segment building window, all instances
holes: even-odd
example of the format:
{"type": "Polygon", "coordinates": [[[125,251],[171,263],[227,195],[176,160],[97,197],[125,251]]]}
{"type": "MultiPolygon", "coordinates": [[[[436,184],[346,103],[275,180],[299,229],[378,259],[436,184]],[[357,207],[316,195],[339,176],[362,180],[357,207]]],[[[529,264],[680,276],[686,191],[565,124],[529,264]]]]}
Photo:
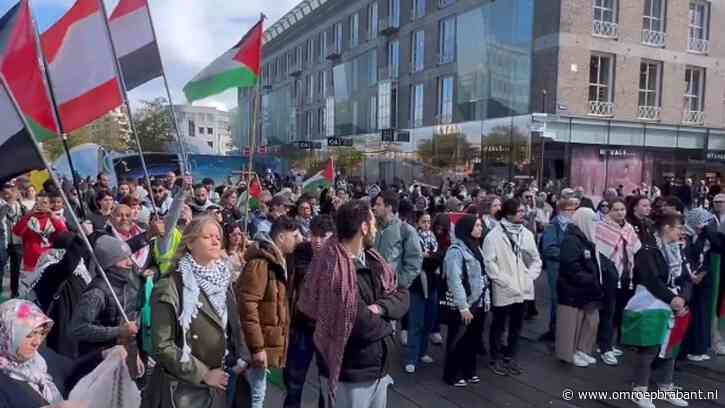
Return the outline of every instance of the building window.
{"type": "Polygon", "coordinates": [[[709,50],[708,31],[709,21],[709,3],[701,0],[696,1],[691,1],[689,5],[689,23],[688,46],[688,51],[700,53],[707,53],[709,50]]]}
{"type": "Polygon", "coordinates": [[[592,31],[594,35],[606,37],[617,37],[618,33],[617,16],[617,0],[593,0],[593,22],[592,31]]]}
{"type": "Polygon", "coordinates": [[[379,23],[378,5],[377,1],[375,1],[369,5],[368,10],[368,39],[371,40],[377,38],[379,23]]]}
{"type": "Polygon", "coordinates": [[[412,19],[416,19],[424,17],[426,13],[426,0],[413,0],[412,15],[411,13],[412,19]]]}
{"type": "Polygon", "coordinates": [[[641,63],[640,70],[639,101],[639,105],[638,118],[646,120],[659,120],[661,111],[660,90],[662,64],[658,62],[647,61],[641,63]]]}
{"type": "Polygon", "coordinates": [[[412,38],[411,51],[411,66],[413,72],[418,72],[424,70],[424,60],[425,38],[423,29],[413,33],[412,38]]]}
{"type": "Polygon", "coordinates": [[[393,27],[400,27],[400,0],[388,0],[389,23],[393,27]]]}
{"type": "Polygon", "coordinates": [[[214,142],[212,141],[207,141],[207,144],[213,151],[214,147],[214,142]]]}
{"type": "Polygon", "coordinates": [[[454,78],[450,76],[439,78],[438,116],[438,124],[447,124],[453,122],[453,96],[454,78]]]}
{"type": "Polygon", "coordinates": [[[307,44],[308,62],[311,66],[314,62],[314,55],[315,49],[314,42],[314,38],[310,38],[312,39],[308,39],[307,44]]]}
{"type": "Polygon", "coordinates": [[[666,10],[666,0],[645,0],[643,19],[643,27],[641,40],[643,44],[656,47],[664,47],[665,43],[665,32],[666,10]]]}
{"type": "Polygon", "coordinates": [[[350,18],[350,44],[351,48],[356,47],[359,43],[359,14],[355,12],[350,18]]]}
{"type": "Polygon", "coordinates": [[[324,135],[325,133],[325,108],[323,107],[324,108],[319,108],[317,117],[318,121],[318,126],[317,130],[319,135],[324,135]]]}
{"type": "Polygon", "coordinates": [[[440,22],[439,27],[440,38],[439,39],[439,62],[442,64],[450,63],[454,61],[455,54],[456,32],[456,22],[455,18],[448,18],[440,22]]]}
{"type": "Polygon", "coordinates": [[[411,86],[411,97],[410,104],[411,114],[410,119],[412,128],[423,127],[423,114],[424,88],[423,84],[416,84],[411,86]]]}
{"type": "Polygon", "coordinates": [[[198,128],[199,132],[197,132],[201,135],[205,134],[204,133],[204,127],[200,127],[198,128]]]}
{"type": "Polygon", "coordinates": [[[343,27],[342,23],[337,23],[333,25],[334,44],[335,48],[338,52],[342,50],[343,38],[343,27]]]}
{"type": "Polygon", "coordinates": [[[313,76],[312,74],[307,76],[307,80],[306,84],[307,88],[307,94],[306,94],[308,102],[312,102],[314,99],[314,74],[313,76]]]}
{"type": "Polygon", "coordinates": [[[389,42],[388,45],[388,60],[389,78],[398,78],[399,74],[399,55],[400,53],[399,40],[396,39],[389,42]]]}
{"type": "Polygon", "coordinates": [[[703,113],[704,109],[705,69],[704,68],[688,66],[685,72],[685,81],[686,85],[685,100],[686,111],[685,114],[685,121],[689,123],[701,123],[703,120],[696,120],[696,117],[687,117],[703,113]]]}
{"type": "Polygon", "coordinates": [[[590,61],[589,101],[589,113],[595,115],[610,116],[614,112],[612,79],[613,75],[613,57],[606,55],[592,55],[590,61]]]}
{"type": "Polygon", "coordinates": [[[207,127],[207,134],[209,135],[213,135],[214,133],[213,128],[209,127],[207,127]]]}
{"type": "Polygon", "coordinates": [[[318,97],[321,98],[325,98],[326,94],[325,71],[322,71],[318,72],[318,84],[317,82],[318,90],[318,97]]]}
{"type": "Polygon", "coordinates": [[[378,130],[378,119],[377,121],[378,115],[377,116],[378,108],[378,99],[376,95],[372,95],[370,98],[369,109],[370,114],[369,121],[369,128],[372,130],[378,130]]]}
{"type": "Polygon", "coordinates": [[[189,120],[188,125],[188,132],[190,137],[194,137],[197,135],[195,134],[196,128],[195,123],[193,120],[189,120]]]}
{"type": "Polygon", "coordinates": [[[312,137],[314,129],[314,124],[313,111],[308,111],[305,113],[306,121],[306,134],[307,140],[310,140],[312,137]]]}

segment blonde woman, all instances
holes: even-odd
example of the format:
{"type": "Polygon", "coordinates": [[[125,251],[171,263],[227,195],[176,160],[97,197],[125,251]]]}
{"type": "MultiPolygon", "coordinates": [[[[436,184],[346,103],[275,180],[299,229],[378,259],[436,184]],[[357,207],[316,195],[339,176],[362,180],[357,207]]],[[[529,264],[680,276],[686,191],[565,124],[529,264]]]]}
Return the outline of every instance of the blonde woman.
{"type": "MultiPolygon", "coordinates": [[[[227,403],[226,389],[237,385],[229,383],[229,372],[240,373],[246,368],[249,358],[249,353],[243,340],[236,299],[231,289],[232,277],[224,257],[222,228],[215,219],[207,216],[194,219],[186,226],[177,255],[174,271],[160,280],[156,285],[152,297],[152,328],[153,356],[157,361],[148,390],[154,390],[144,396],[142,407],[149,408],[193,407],[225,408],[227,403]]],[[[236,406],[242,406],[241,396],[237,396],[236,406]]]]}

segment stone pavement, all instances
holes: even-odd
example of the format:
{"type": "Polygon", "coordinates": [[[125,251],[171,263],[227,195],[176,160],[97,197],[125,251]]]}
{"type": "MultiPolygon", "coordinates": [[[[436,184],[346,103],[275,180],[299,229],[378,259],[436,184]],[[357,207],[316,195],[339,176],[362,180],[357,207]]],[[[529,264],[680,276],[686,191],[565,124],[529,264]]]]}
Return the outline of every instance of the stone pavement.
{"type": "MultiPolygon", "coordinates": [[[[548,311],[546,301],[546,286],[542,277],[537,282],[537,290],[539,315],[537,319],[525,323],[523,339],[520,345],[520,363],[524,370],[523,375],[516,377],[499,377],[488,369],[488,356],[478,356],[478,373],[482,379],[481,383],[461,389],[446,385],[442,380],[444,347],[431,346],[431,351],[436,363],[426,366],[420,365],[414,375],[404,373],[399,356],[394,356],[392,376],[395,382],[389,392],[388,408],[447,408],[482,407],[500,408],[585,407],[636,407],[631,401],[597,400],[578,400],[564,401],[562,397],[563,390],[582,391],[630,391],[633,372],[632,352],[626,351],[619,367],[608,367],[600,361],[595,367],[577,368],[559,361],[553,356],[552,345],[536,341],[539,335],[544,332],[548,321],[548,311]]],[[[705,363],[678,362],[675,377],[676,383],[686,391],[719,391],[716,400],[691,401],[690,407],[716,407],[725,408],[725,357],[719,357],[705,363]]],[[[303,402],[305,408],[317,408],[318,381],[316,372],[313,368],[309,374],[303,402]]],[[[274,408],[281,407],[284,395],[280,389],[270,385],[265,406],[274,408]]],[[[673,406],[659,400],[656,404],[657,408],[673,406]]]]}

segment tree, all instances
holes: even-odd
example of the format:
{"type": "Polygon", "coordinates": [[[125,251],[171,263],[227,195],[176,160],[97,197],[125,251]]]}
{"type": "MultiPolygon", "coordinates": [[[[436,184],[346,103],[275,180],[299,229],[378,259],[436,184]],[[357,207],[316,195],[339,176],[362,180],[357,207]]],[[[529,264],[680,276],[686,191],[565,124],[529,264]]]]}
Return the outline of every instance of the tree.
{"type": "MultiPolygon", "coordinates": [[[[123,152],[129,150],[130,132],[127,117],[124,110],[120,108],[108,113],[99,119],[84,127],[70,133],[67,138],[69,148],[88,143],[98,144],[108,151],[114,151],[123,152]]],[[[46,157],[52,162],[65,153],[61,139],[56,139],[44,142],[43,147],[46,157]]]]}
{"type": "MultiPolygon", "coordinates": [[[[169,143],[175,142],[173,127],[167,104],[166,99],[160,97],[153,100],[146,100],[142,101],[143,106],[134,113],[134,121],[137,133],[142,149],[145,153],[156,152],[165,152],[169,143]]],[[[132,150],[135,150],[135,144],[132,144],[132,150]]]]}
{"type": "Polygon", "coordinates": [[[428,164],[437,167],[449,167],[463,165],[473,158],[475,149],[473,149],[471,144],[467,141],[466,137],[463,133],[457,132],[458,133],[435,134],[432,139],[420,144],[418,148],[418,154],[421,160],[428,164]]]}

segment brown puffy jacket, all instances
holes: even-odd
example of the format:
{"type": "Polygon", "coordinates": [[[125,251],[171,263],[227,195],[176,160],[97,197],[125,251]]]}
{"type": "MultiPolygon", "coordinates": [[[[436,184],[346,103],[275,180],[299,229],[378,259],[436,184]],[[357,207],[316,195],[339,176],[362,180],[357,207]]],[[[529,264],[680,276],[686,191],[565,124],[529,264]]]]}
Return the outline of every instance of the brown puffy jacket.
{"type": "Polygon", "coordinates": [[[285,263],[280,251],[275,249],[272,243],[264,241],[260,241],[247,250],[245,257],[247,263],[235,286],[235,292],[237,297],[242,328],[249,350],[253,354],[266,350],[268,365],[271,369],[284,367],[288,344],[289,320],[289,308],[287,298],[287,275],[285,263]]]}

